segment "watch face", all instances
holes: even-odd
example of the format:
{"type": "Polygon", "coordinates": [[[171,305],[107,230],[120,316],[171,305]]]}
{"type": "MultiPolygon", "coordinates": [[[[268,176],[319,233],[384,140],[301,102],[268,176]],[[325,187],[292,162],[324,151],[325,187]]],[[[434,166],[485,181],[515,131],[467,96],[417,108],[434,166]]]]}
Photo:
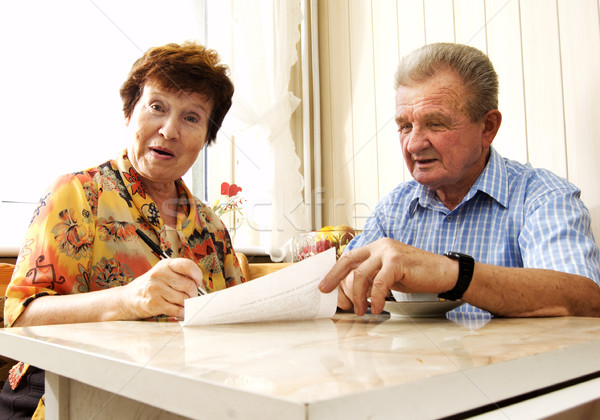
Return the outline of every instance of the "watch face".
{"type": "Polygon", "coordinates": [[[449,251],[444,254],[444,255],[450,258],[455,259],[459,259],[464,258],[472,260],[475,260],[469,255],[453,251],[449,251]]]}

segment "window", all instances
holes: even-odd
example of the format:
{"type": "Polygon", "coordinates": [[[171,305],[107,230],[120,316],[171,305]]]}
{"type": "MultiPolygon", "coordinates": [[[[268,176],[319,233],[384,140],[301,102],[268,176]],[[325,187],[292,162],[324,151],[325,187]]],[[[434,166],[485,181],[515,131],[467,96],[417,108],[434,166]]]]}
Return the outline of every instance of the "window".
{"type": "MultiPolygon", "coordinates": [[[[179,0],[175,3],[153,0],[134,0],[123,2],[104,0],[85,1],[69,0],[48,1],[22,0],[0,2],[0,38],[2,42],[3,59],[0,69],[0,114],[2,118],[2,162],[0,166],[0,221],[3,233],[0,237],[0,252],[11,254],[19,245],[34,208],[43,192],[58,175],[94,166],[114,157],[129,144],[123,133],[124,125],[119,90],[133,62],[150,47],[190,39],[204,42],[204,2],[197,0],[179,0]]],[[[196,195],[203,197],[203,193],[194,187],[196,195]]],[[[185,182],[192,184],[189,173],[185,182]]]]}

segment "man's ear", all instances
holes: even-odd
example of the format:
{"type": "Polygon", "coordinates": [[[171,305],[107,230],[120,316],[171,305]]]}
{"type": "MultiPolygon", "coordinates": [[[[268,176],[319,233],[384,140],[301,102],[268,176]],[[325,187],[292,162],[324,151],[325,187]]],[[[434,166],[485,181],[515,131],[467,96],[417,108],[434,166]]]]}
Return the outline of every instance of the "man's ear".
{"type": "Polygon", "coordinates": [[[494,139],[499,129],[501,124],[502,118],[500,111],[495,109],[487,112],[483,118],[483,126],[482,139],[485,146],[489,147],[494,139]]]}

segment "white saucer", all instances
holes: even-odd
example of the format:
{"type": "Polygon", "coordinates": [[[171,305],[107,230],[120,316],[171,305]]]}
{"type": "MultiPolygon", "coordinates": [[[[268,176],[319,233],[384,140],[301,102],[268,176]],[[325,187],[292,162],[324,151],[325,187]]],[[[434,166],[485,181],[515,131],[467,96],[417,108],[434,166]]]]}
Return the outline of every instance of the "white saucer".
{"type": "Polygon", "coordinates": [[[418,301],[400,302],[386,301],[385,303],[384,310],[394,316],[415,317],[440,317],[445,315],[445,313],[458,307],[465,303],[461,301],[418,301]]]}

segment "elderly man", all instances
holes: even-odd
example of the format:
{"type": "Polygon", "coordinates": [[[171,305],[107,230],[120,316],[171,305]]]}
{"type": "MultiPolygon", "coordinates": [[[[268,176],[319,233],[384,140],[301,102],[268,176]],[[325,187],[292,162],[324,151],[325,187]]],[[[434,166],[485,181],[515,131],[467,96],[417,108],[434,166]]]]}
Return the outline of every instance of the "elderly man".
{"type": "Polygon", "coordinates": [[[372,313],[380,313],[391,290],[409,293],[438,293],[441,298],[468,302],[460,310],[475,312],[487,311],[495,315],[517,317],[540,316],[600,316],[600,254],[590,229],[590,214],[580,199],[580,191],[567,181],[547,171],[502,158],[491,145],[501,123],[501,114],[498,110],[498,78],[488,57],[480,51],[466,45],[439,43],[422,47],[402,59],[396,74],[396,121],[405,162],[414,179],[399,185],[380,202],[366,223],[363,233],[351,242],[345,253],[320,285],[321,292],[329,292],[339,286],[338,306],[361,315],[367,311],[369,297],[372,313]]]}

